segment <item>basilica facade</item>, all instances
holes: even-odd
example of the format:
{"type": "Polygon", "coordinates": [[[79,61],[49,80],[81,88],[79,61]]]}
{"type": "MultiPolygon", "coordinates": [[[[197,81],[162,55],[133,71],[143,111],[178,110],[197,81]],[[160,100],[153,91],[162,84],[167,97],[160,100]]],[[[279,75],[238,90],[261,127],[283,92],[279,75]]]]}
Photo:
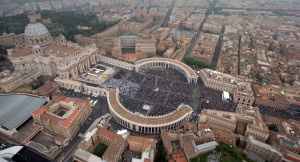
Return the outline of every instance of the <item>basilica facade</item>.
{"type": "Polygon", "coordinates": [[[24,33],[24,41],[16,45],[16,47],[8,50],[9,59],[11,60],[14,67],[16,71],[25,74],[41,71],[41,75],[54,76],[61,76],[65,78],[74,78],[100,59],[101,50],[98,49],[95,44],[91,44],[87,46],[83,47],[71,42],[67,41],[63,35],[59,35],[58,37],[52,37],[47,28],[41,23],[32,21],[26,27],[24,33]]]}

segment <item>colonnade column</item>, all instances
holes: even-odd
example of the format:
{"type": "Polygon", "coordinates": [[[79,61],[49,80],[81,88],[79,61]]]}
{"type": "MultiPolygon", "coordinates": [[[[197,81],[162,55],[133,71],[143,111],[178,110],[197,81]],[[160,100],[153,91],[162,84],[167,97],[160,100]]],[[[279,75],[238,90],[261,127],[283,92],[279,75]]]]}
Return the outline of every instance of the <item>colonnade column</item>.
{"type": "Polygon", "coordinates": [[[89,69],[90,66],[91,68],[90,59],[87,59],[87,63],[89,69]]]}
{"type": "Polygon", "coordinates": [[[83,64],[80,64],[80,73],[83,73],[84,69],[83,71],[83,64]]]}
{"type": "Polygon", "coordinates": [[[130,129],[133,130],[133,124],[130,123],[130,129]]]}
{"type": "Polygon", "coordinates": [[[77,66],[74,66],[73,69],[75,76],[78,76],[77,66]]]}
{"type": "Polygon", "coordinates": [[[72,76],[71,77],[72,79],[75,78],[74,68],[73,70],[72,68],[70,72],[72,76]]]}
{"type": "Polygon", "coordinates": [[[95,65],[97,61],[96,60],[96,55],[94,55],[93,58],[93,62],[95,65]]]}
{"type": "Polygon", "coordinates": [[[72,68],[71,73],[72,71],[72,76],[74,79],[77,75],[75,68],[72,68]]]}

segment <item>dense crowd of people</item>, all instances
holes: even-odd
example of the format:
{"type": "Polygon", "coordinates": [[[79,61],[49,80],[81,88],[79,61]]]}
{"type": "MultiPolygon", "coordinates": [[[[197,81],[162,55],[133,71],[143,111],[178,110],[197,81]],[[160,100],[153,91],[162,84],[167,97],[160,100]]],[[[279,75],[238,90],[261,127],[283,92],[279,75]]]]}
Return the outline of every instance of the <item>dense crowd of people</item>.
{"type": "Polygon", "coordinates": [[[120,87],[120,85],[121,85],[123,81],[120,79],[110,78],[112,79],[108,79],[110,80],[106,82],[103,84],[106,88],[113,88],[120,87]]]}
{"type": "Polygon", "coordinates": [[[170,69],[158,68],[156,69],[150,69],[142,73],[132,72],[124,70],[120,70],[110,79],[104,83],[105,87],[119,88],[121,97],[120,102],[130,111],[135,113],[136,112],[146,115],[150,116],[154,116],[165,115],[170,113],[177,109],[179,105],[183,103],[189,105],[190,105],[191,101],[190,97],[192,90],[192,85],[188,84],[184,75],[175,69],[170,69]],[[150,105],[150,110],[144,110],[142,106],[146,104],[150,105]]]}
{"type": "MultiPolygon", "coordinates": [[[[179,105],[183,103],[191,106],[193,100],[192,95],[195,88],[200,93],[199,102],[198,110],[208,109],[212,109],[230,112],[235,112],[237,105],[231,101],[222,101],[222,92],[204,86],[203,82],[199,78],[198,85],[187,83],[186,77],[181,73],[174,69],[169,69],[157,68],[155,69],[150,69],[142,73],[132,72],[124,70],[120,70],[110,79],[104,83],[105,87],[119,88],[120,92],[120,101],[128,110],[134,113],[137,112],[149,116],[156,116],[169,114],[177,109],[179,105]],[[142,109],[145,104],[150,106],[149,110],[142,109]]],[[[261,113],[264,114],[285,119],[291,119],[300,120],[300,109],[298,105],[291,105],[286,109],[276,109],[268,106],[258,105],[261,113]]]]}
{"type": "Polygon", "coordinates": [[[159,88],[159,89],[167,91],[170,90],[173,82],[169,80],[167,80],[160,78],[156,77],[158,78],[152,76],[148,76],[146,77],[145,78],[143,82],[142,81],[141,87],[152,87],[159,88]],[[158,87],[155,87],[156,86],[158,87]]]}
{"type": "Polygon", "coordinates": [[[174,82],[172,86],[171,92],[172,91],[174,93],[178,93],[184,95],[191,95],[191,93],[193,90],[193,88],[195,88],[193,84],[184,83],[180,82],[174,82]]]}
{"type": "Polygon", "coordinates": [[[260,112],[265,115],[268,115],[284,119],[289,119],[300,120],[300,113],[299,113],[296,111],[292,112],[288,110],[290,109],[291,111],[291,109],[296,110],[294,109],[298,110],[297,109],[299,110],[299,106],[295,105],[294,107],[294,105],[290,105],[288,109],[281,109],[270,107],[271,106],[258,105],[260,112]]]}
{"type": "Polygon", "coordinates": [[[187,80],[183,73],[180,72],[175,69],[170,68],[166,69],[162,68],[157,68],[155,69],[149,69],[145,71],[145,73],[151,76],[156,76],[165,80],[178,81],[183,82],[187,82],[187,80]]]}
{"type": "Polygon", "coordinates": [[[132,82],[128,81],[124,81],[123,84],[122,84],[117,88],[119,88],[120,94],[127,96],[133,97],[137,95],[136,94],[139,88],[139,84],[132,82]]]}
{"type": "Polygon", "coordinates": [[[222,92],[204,86],[203,82],[200,80],[199,82],[201,94],[200,97],[200,101],[199,108],[200,110],[205,109],[211,109],[230,112],[235,112],[236,110],[237,104],[233,103],[233,101],[223,101],[222,98],[222,92]]]}
{"type": "Polygon", "coordinates": [[[121,95],[120,97],[120,101],[124,107],[128,108],[126,109],[134,113],[137,112],[138,112],[144,115],[148,112],[147,111],[143,109],[144,102],[137,100],[135,100],[131,98],[124,96],[121,95]]]}
{"type": "Polygon", "coordinates": [[[142,74],[134,72],[131,72],[130,76],[128,78],[129,81],[140,84],[143,80],[145,76],[142,74]]]}
{"type": "Polygon", "coordinates": [[[139,84],[135,83],[130,81],[117,79],[113,78],[112,77],[109,81],[104,83],[105,87],[108,88],[118,88],[121,95],[134,97],[139,88],[139,84]]]}
{"type": "MultiPolygon", "coordinates": [[[[201,94],[199,108],[200,110],[205,109],[212,109],[230,112],[235,112],[236,110],[237,104],[236,104],[231,101],[223,101],[222,98],[222,92],[209,88],[205,87],[202,81],[200,80],[199,82],[201,94]]],[[[268,115],[285,119],[291,119],[300,120],[300,109],[298,105],[289,105],[288,109],[279,109],[273,108],[268,106],[258,105],[259,109],[262,114],[268,115]]],[[[257,105],[253,105],[256,106],[257,106],[257,105]]]]}
{"type": "Polygon", "coordinates": [[[296,113],[300,113],[300,106],[298,106],[300,105],[290,104],[288,108],[288,110],[293,111],[296,113]]]}
{"type": "Polygon", "coordinates": [[[189,96],[174,94],[175,95],[171,95],[169,96],[167,101],[166,104],[167,105],[174,107],[178,107],[181,104],[191,105],[191,101],[190,96],[189,96]]]}
{"type": "Polygon", "coordinates": [[[114,76],[113,74],[113,78],[118,79],[124,79],[128,78],[128,77],[130,74],[128,71],[121,69],[119,70],[118,71],[114,76]]]}
{"type": "Polygon", "coordinates": [[[164,104],[164,102],[167,96],[167,92],[163,91],[154,91],[153,88],[149,87],[143,87],[139,89],[136,96],[137,99],[139,99],[155,104],[153,103],[157,103],[164,104]]]}

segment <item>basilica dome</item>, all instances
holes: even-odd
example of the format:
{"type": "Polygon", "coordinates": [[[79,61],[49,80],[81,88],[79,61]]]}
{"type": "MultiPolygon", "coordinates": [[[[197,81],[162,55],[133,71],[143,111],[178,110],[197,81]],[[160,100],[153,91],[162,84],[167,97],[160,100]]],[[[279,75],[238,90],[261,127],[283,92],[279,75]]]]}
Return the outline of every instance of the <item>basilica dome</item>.
{"type": "Polygon", "coordinates": [[[37,45],[44,46],[49,44],[52,42],[52,38],[51,35],[48,30],[42,23],[38,22],[32,22],[34,23],[30,23],[25,27],[24,36],[26,44],[26,45],[31,47],[35,45],[37,45]]]}
{"type": "Polygon", "coordinates": [[[25,28],[24,36],[25,35],[27,37],[31,37],[42,36],[48,34],[49,34],[48,30],[42,23],[38,22],[34,23],[29,23],[25,28]]]}

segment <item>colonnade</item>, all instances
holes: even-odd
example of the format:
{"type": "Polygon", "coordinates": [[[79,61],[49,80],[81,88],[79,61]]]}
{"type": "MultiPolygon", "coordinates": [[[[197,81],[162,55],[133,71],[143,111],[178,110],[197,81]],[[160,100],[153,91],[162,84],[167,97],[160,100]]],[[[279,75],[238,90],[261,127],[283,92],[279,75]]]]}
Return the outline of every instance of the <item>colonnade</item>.
{"type": "Polygon", "coordinates": [[[171,130],[171,129],[175,129],[181,126],[189,120],[192,115],[193,111],[191,107],[187,105],[180,105],[177,109],[177,110],[169,114],[161,116],[153,116],[155,117],[146,116],[139,114],[137,114],[130,112],[120,103],[119,98],[119,93],[118,89],[109,89],[107,94],[107,98],[110,112],[117,123],[130,130],[141,133],[152,134],[156,134],[160,133],[162,129],[171,130]]]}
{"type": "Polygon", "coordinates": [[[125,127],[136,132],[150,134],[158,134],[160,133],[162,129],[168,130],[172,130],[177,128],[178,127],[182,126],[185,122],[188,122],[189,118],[189,116],[187,116],[179,121],[170,125],[167,125],[167,123],[163,126],[143,126],[136,124],[130,123],[122,119],[114,114],[113,115],[114,119],[120,124],[125,127]]]}

